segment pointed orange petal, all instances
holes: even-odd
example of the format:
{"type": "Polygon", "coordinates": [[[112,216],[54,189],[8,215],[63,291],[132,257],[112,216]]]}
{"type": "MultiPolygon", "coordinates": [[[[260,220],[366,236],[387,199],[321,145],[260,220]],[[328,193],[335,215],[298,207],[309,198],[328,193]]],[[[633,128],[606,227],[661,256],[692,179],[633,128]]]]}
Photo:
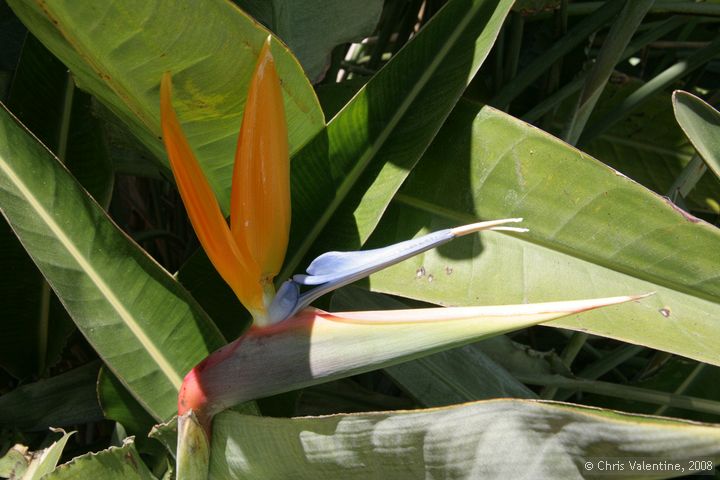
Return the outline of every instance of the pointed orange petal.
{"type": "Polygon", "coordinates": [[[161,83],[161,122],[163,138],[174,176],[189,217],[200,242],[211,261],[224,280],[228,283],[243,304],[251,311],[262,307],[262,291],[258,279],[257,269],[245,259],[235,243],[212,190],[182,131],[171,102],[171,78],[169,73],[164,73],[161,83]]]}
{"type": "Polygon", "coordinates": [[[260,270],[262,277],[267,281],[277,274],[282,265],[287,247],[290,224],[290,199],[288,143],[281,86],[270,49],[270,36],[259,54],[250,86],[236,153],[231,199],[231,231],[238,245],[245,244],[260,270]]]}

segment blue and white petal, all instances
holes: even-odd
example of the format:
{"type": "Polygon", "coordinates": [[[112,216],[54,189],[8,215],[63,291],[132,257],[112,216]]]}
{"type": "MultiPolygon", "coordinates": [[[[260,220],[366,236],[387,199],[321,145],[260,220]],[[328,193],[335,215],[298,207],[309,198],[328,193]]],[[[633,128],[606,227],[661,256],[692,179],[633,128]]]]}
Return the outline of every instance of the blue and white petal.
{"type": "Polygon", "coordinates": [[[528,229],[504,226],[505,224],[520,222],[522,218],[513,218],[476,223],[436,232],[414,239],[405,241],[386,247],[363,251],[339,252],[328,252],[317,257],[307,269],[307,275],[296,275],[281,286],[269,308],[270,323],[275,323],[290,317],[311,304],[314,300],[327,293],[411,257],[448,242],[457,237],[484,230],[501,230],[519,232],[526,232],[528,229]],[[315,286],[304,293],[300,293],[300,286],[315,286]]]}

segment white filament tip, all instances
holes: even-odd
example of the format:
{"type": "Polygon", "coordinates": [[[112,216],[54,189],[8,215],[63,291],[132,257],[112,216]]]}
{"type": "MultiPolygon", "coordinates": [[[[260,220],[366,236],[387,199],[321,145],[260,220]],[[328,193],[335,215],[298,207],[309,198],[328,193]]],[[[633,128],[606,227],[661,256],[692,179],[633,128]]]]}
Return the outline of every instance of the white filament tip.
{"type": "MultiPolygon", "coordinates": [[[[462,226],[451,229],[451,233],[455,236],[462,236],[479,231],[491,229],[496,230],[500,229],[495,227],[509,223],[518,223],[524,220],[521,218],[511,218],[509,219],[504,219],[475,223],[462,226]]],[[[511,226],[506,228],[512,228],[511,226]]],[[[520,229],[526,231],[526,229],[520,229]]]]}

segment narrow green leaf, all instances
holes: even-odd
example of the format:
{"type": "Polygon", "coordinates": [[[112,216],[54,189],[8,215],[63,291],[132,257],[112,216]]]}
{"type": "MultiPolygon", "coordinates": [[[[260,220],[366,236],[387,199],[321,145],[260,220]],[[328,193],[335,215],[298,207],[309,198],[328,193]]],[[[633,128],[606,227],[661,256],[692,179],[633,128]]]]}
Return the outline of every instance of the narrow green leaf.
{"type": "Polygon", "coordinates": [[[360,246],[371,233],[390,199],[430,143],[459,97],[487,55],[510,8],[512,0],[452,0],[443,7],[411,42],[365,85],[330,123],[325,134],[318,137],[292,159],[293,223],[288,258],[279,278],[286,278],[296,269],[332,218],[333,244],[360,246]],[[333,218],[339,208],[343,211],[333,218]]]}
{"type": "Polygon", "coordinates": [[[709,44],[669,67],[646,83],[632,94],[617,108],[610,111],[604,116],[592,122],[579,140],[579,145],[588,142],[628,115],[636,108],[655,94],[671,85],[675,81],[703,66],[720,53],[720,36],[709,44]]]}
{"type": "Polygon", "coordinates": [[[639,0],[626,4],[616,21],[612,26],[595,61],[592,70],[586,79],[585,83],[572,116],[567,126],[566,132],[563,136],[566,142],[572,144],[576,143],[602,92],[615,67],[623,56],[625,50],[645,15],[655,2],[655,0],[639,0]]]}
{"type": "MultiPolygon", "coordinates": [[[[590,70],[586,70],[578,73],[572,80],[556,91],[536,104],[531,110],[524,114],[521,118],[530,123],[534,123],[544,115],[583,88],[590,70]]],[[[679,16],[674,16],[664,21],[660,22],[646,33],[637,36],[637,38],[630,43],[621,57],[620,61],[626,60],[634,54],[645,47],[650,43],[660,39],[673,30],[686,23],[686,18],[679,16]]]]}
{"type": "Polygon", "coordinates": [[[704,459],[716,463],[720,458],[720,426],[625,414],[612,411],[557,403],[523,400],[495,400],[420,411],[390,412],[287,419],[248,417],[229,412],[219,415],[214,423],[210,474],[211,478],[378,479],[457,478],[579,478],[591,475],[584,463],[610,457],[636,460],[678,462],[689,472],[689,460],[704,459]]]}
{"type": "Polygon", "coordinates": [[[125,236],[87,195],[59,162],[13,119],[6,110],[0,112],[0,209],[78,326],[99,354],[155,419],[169,418],[176,410],[175,398],[184,374],[210,352],[223,344],[223,339],[212,323],[182,287],[125,236]]]}
{"type": "MultiPolygon", "coordinates": [[[[164,71],[173,72],[175,106],[186,133],[216,192],[223,210],[228,211],[233,158],[248,86],[258,52],[269,32],[228,0],[199,0],[185,7],[173,1],[113,0],[99,3],[64,0],[51,2],[10,0],[9,4],[27,27],[73,72],[79,87],[92,93],[128,126],[130,130],[158,158],[165,159],[165,153],[160,139],[159,108],[159,82],[164,71]]],[[[298,62],[281,42],[273,42],[272,50],[283,85],[291,151],[296,151],[324,127],[324,118],[313,91],[298,62]]]]}
{"type": "Polygon", "coordinates": [[[568,378],[557,375],[534,375],[529,377],[519,374],[520,379],[528,384],[549,386],[557,388],[564,388],[587,392],[618,398],[631,400],[669,407],[673,407],[711,414],[715,416],[720,415],[720,402],[706,399],[678,394],[670,393],[607,382],[568,378]]]}
{"type": "Polygon", "coordinates": [[[25,430],[46,430],[50,427],[67,426],[103,420],[103,414],[98,404],[95,389],[95,384],[99,368],[99,362],[93,362],[45,380],[23,385],[5,394],[0,397],[0,425],[25,430]]]}
{"type": "Polygon", "coordinates": [[[126,440],[121,447],[113,447],[94,453],[90,453],[74,458],[69,462],[59,466],[53,471],[44,477],[43,480],[101,479],[106,480],[156,480],[148,469],[137,451],[131,438],[126,440]]]}
{"type": "Polygon", "coordinates": [[[699,98],[687,92],[675,91],[673,95],[673,105],[677,121],[702,158],[713,173],[720,179],[720,112],[699,98]]]}
{"type": "Polygon", "coordinates": [[[548,324],[617,339],[679,354],[708,363],[720,364],[720,352],[712,340],[720,335],[720,278],[717,274],[720,263],[720,230],[675,208],[668,200],[649,191],[615,171],[546,134],[492,108],[461,104],[404,186],[368,246],[384,245],[433,230],[490,218],[521,217],[530,232],[520,235],[489,232],[480,239],[457,240],[451,245],[417,256],[369,278],[373,290],[445,305],[530,302],[654,291],[658,293],[643,302],[602,310],[548,324]]]}
{"type": "MultiPolygon", "coordinates": [[[[706,407],[713,403],[717,405],[720,397],[720,368],[679,357],[673,356],[658,372],[648,378],[632,383],[632,387],[637,387],[651,391],[665,392],[694,398],[704,402],[706,407]]],[[[720,409],[715,408],[715,414],[702,412],[695,408],[696,404],[684,405],[684,409],[669,407],[667,400],[659,410],[658,403],[642,403],[626,395],[616,398],[588,394],[583,394],[583,402],[592,405],[601,405],[607,408],[640,413],[663,415],[716,423],[720,422],[720,409]]],[[[589,378],[584,375],[580,378],[589,378]]]]}
{"type": "MultiPolygon", "coordinates": [[[[690,0],[682,0],[678,1],[666,0],[661,0],[651,9],[651,13],[668,13],[690,15],[715,16],[720,16],[720,5],[713,0],[701,3],[690,0]]],[[[570,15],[588,15],[603,5],[603,1],[588,1],[590,2],[571,3],[568,9],[570,15]]]]}
{"type": "Polygon", "coordinates": [[[539,77],[561,58],[582,42],[587,41],[588,36],[601,28],[615,16],[619,13],[626,2],[622,0],[611,0],[605,2],[584,19],[576,25],[541,55],[537,57],[528,65],[511,81],[506,84],[489,103],[500,108],[504,108],[539,77]]]}

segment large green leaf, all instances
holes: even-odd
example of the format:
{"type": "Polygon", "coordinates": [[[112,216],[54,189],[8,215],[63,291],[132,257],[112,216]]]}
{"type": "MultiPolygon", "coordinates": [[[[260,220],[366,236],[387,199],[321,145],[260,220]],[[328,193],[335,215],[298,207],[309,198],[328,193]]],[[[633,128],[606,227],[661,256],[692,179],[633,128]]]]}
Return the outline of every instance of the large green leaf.
{"type": "MultiPolygon", "coordinates": [[[[62,160],[83,186],[105,207],[109,204],[113,176],[100,122],[91,114],[89,97],[75,90],[65,67],[32,36],[28,34],[14,76],[7,106],[47,147],[63,156],[62,160]]],[[[2,222],[0,229],[0,261],[13,275],[0,277],[0,284],[4,299],[4,311],[9,320],[0,324],[0,364],[18,378],[41,373],[56,361],[74,327],[72,321],[6,224],[2,222]]]]}
{"type": "Polygon", "coordinates": [[[289,249],[290,255],[280,277],[285,278],[296,269],[315,243],[314,249],[358,247],[369,236],[390,200],[434,137],[459,97],[486,57],[512,4],[509,0],[452,0],[445,5],[418,34],[377,73],[330,122],[325,135],[319,136],[294,157],[292,166],[293,222],[289,249]],[[316,243],[326,226],[329,234],[316,243]]]}
{"type": "Polygon", "coordinates": [[[715,176],[720,178],[720,113],[711,106],[699,98],[689,93],[677,90],[673,95],[673,104],[676,118],[681,127],[715,176]]]}
{"type": "Polygon", "coordinates": [[[524,217],[530,232],[518,235],[490,232],[481,239],[461,240],[406,261],[371,277],[372,289],[446,305],[467,305],[530,302],[657,291],[657,295],[640,303],[589,313],[579,318],[568,318],[551,324],[644,345],[720,365],[720,353],[714,340],[720,335],[720,276],[720,230],[675,208],[668,200],[652,193],[617,172],[544,133],[492,108],[463,104],[459,106],[400,193],[371,244],[386,244],[450,225],[491,218],[524,217]]]}
{"type": "Polygon", "coordinates": [[[294,0],[233,0],[240,6],[265,25],[286,42],[303,66],[311,80],[316,81],[322,79],[328,66],[330,54],[333,48],[340,44],[360,40],[371,35],[378,21],[383,5],[383,0],[368,0],[361,2],[349,2],[345,0],[305,0],[301,2],[294,0]]]}
{"type": "MultiPolygon", "coordinates": [[[[258,53],[269,32],[227,0],[200,0],[185,6],[171,0],[153,2],[120,0],[98,2],[69,0],[51,2],[10,0],[9,4],[24,23],[74,74],[80,87],[90,92],[106,104],[159,159],[165,156],[160,136],[159,113],[159,80],[165,70],[173,73],[175,104],[184,129],[225,210],[229,202],[230,181],[236,141],[249,82],[258,53]]],[[[283,84],[291,150],[296,151],[324,126],[324,119],[316,98],[298,62],[281,42],[274,42],[272,49],[283,84]]]]}
{"type": "Polygon", "coordinates": [[[630,460],[680,462],[688,474],[690,460],[701,458],[716,463],[720,458],[720,427],[655,417],[639,416],[592,408],[557,403],[523,400],[497,400],[419,411],[389,412],[286,419],[244,416],[230,411],[219,415],[214,422],[210,474],[210,478],[329,479],[505,478],[580,478],[592,475],[584,463],[590,461],[596,468],[601,458],[624,459],[628,471],[630,460]]]}
{"type": "Polygon", "coordinates": [[[223,339],[208,317],[174,279],[125,236],[86,193],[59,162],[3,109],[0,113],[0,209],[82,332],[113,371],[156,419],[169,418],[176,410],[176,395],[185,372],[222,344],[223,339]]]}

